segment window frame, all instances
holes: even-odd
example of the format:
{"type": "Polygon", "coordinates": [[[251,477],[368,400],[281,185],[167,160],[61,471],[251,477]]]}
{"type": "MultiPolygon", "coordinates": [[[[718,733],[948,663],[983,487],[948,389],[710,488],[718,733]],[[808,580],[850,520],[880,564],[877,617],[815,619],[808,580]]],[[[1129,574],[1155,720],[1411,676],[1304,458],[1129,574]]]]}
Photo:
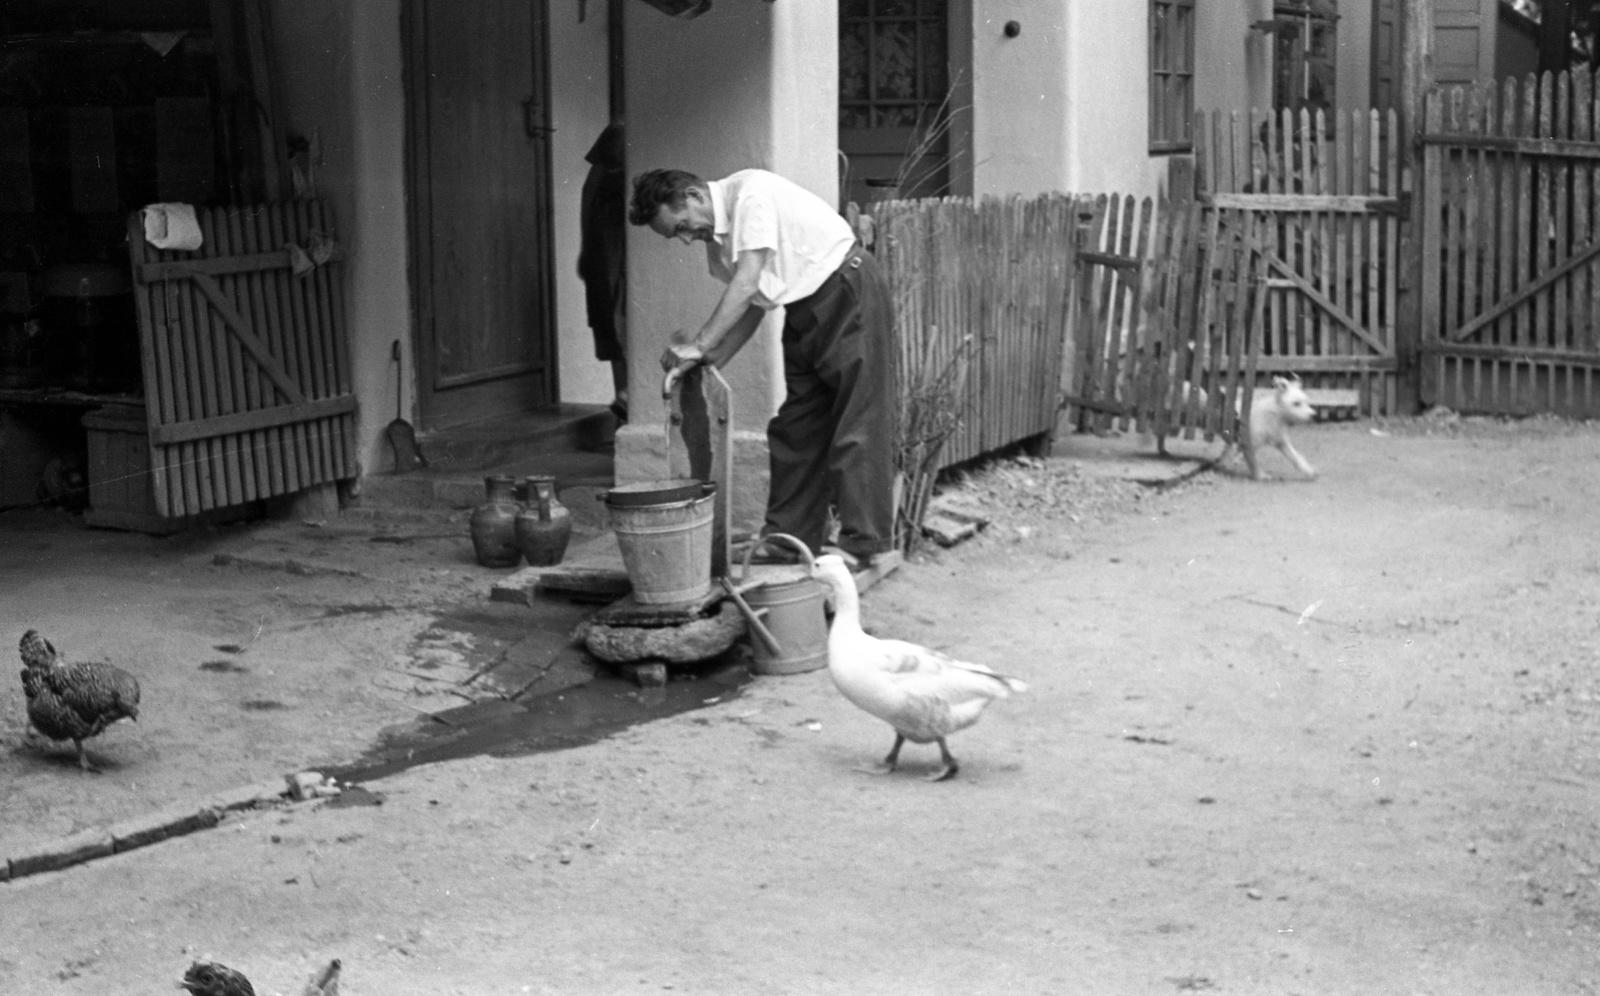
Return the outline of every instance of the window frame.
{"type": "Polygon", "coordinates": [[[1149,90],[1148,111],[1149,153],[1162,155],[1193,152],[1196,0],[1148,0],[1149,64],[1148,86],[1149,90]],[[1158,30],[1164,24],[1169,29],[1163,33],[1158,30]]]}

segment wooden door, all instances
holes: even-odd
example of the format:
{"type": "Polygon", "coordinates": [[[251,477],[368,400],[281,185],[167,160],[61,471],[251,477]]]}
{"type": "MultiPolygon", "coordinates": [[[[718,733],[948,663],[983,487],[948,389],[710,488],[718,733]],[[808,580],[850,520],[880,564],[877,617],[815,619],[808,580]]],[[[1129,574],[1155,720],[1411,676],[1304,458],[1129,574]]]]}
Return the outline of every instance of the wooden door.
{"type": "Polygon", "coordinates": [[[886,196],[909,198],[944,195],[949,192],[949,57],[947,0],[845,0],[840,7],[840,93],[839,146],[848,164],[840,191],[844,201],[866,204],[886,196]]]}
{"type": "Polygon", "coordinates": [[[423,428],[445,428],[555,402],[554,322],[551,283],[550,136],[544,5],[520,0],[407,0],[405,11],[409,115],[408,156],[410,185],[412,289],[415,302],[419,422],[423,428]]]}

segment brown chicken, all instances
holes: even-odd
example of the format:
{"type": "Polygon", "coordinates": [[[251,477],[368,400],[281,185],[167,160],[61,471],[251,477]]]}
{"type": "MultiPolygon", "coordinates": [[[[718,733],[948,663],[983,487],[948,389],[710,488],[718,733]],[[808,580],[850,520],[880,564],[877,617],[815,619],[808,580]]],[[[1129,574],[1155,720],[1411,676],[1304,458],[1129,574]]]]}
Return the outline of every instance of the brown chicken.
{"type": "Polygon", "coordinates": [[[84,771],[94,771],[83,745],[83,741],[101,733],[107,726],[123,718],[137,720],[140,691],[138,682],[132,675],[106,662],[67,663],[49,641],[30,628],[22,638],[18,647],[25,667],[21,674],[30,723],[39,733],[53,741],[72,740],[77,749],[80,766],[84,771]]]}

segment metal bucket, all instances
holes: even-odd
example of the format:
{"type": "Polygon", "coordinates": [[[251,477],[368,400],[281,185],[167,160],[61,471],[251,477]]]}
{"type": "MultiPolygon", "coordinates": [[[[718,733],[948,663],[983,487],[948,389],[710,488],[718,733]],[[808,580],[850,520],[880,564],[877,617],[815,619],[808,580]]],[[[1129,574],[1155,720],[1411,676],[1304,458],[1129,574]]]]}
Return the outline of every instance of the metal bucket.
{"type": "Polygon", "coordinates": [[[797,674],[827,666],[828,626],[825,613],[826,586],[809,575],[815,571],[812,555],[803,542],[785,534],[771,534],[747,550],[744,557],[742,579],[749,582],[751,557],[757,548],[775,541],[792,546],[802,557],[808,576],[765,583],[743,590],[743,597],[751,609],[759,615],[777,644],[776,648],[768,647],[762,639],[751,639],[752,671],[764,675],[797,674]]]}
{"type": "MultiPolygon", "coordinates": [[[[714,511],[714,485],[694,481],[696,498],[648,504],[652,492],[647,484],[606,492],[599,496],[606,503],[610,525],[615,533],[636,602],[644,604],[670,604],[692,602],[710,593],[714,511]]],[[[684,481],[656,482],[666,486],[656,493],[682,495],[684,481]]]]}

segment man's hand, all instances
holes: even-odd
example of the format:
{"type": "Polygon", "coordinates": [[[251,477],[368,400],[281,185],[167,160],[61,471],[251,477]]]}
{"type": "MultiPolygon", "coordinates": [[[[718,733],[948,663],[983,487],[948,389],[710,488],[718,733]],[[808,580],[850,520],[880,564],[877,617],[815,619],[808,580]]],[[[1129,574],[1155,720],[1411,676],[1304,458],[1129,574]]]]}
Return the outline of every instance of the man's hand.
{"type": "Polygon", "coordinates": [[[670,372],[677,370],[683,370],[707,362],[707,358],[704,351],[692,343],[685,343],[669,346],[663,353],[660,360],[663,371],[670,372]]]}

